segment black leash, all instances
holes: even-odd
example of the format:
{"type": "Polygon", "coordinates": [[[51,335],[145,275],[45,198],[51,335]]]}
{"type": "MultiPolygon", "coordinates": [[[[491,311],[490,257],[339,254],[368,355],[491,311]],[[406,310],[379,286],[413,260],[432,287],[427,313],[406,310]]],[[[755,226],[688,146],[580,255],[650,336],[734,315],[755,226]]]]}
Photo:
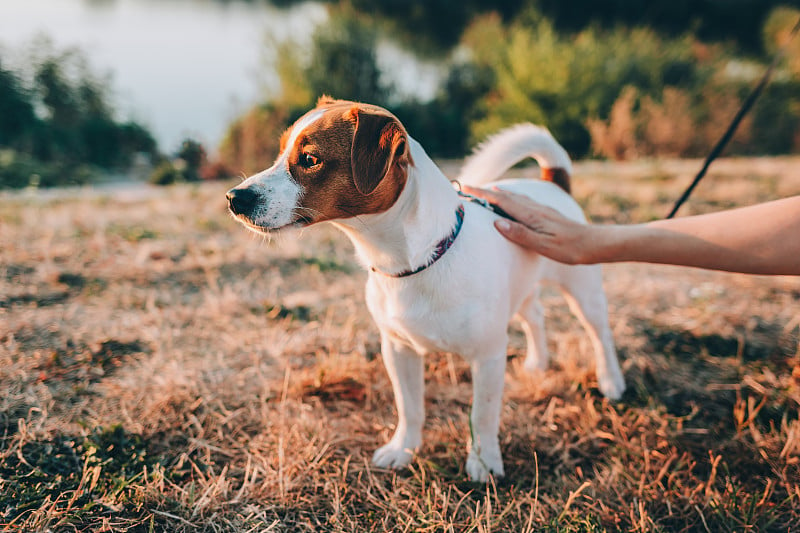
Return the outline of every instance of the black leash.
{"type": "Polygon", "coordinates": [[[456,187],[456,191],[458,195],[468,201],[479,205],[484,208],[489,210],[501,217],[505,218],[514,222],[518,222],[518,220],[516,219],[496,204],[492,203],[487,200],[469,194],[464,192],[461,187],[461,183],[457,180],[454,179],[450,182],[456,187]]]}
{"type": "Polygon", "coordinates": [[[466,193],[459,189],[457,192],[459,196],[473,203],[475,203],[493,212],[499,216],[515,222],[519,222],[517,220],[497,205],[486,200],[466,193]]]}
{"type": "Polygon", "coordinates": [[[759,82],[743,103],[741,107],[733,119],[726,131],[707,157],[701,169],[692,182],[677,201],[672,209],[666,218],[669,219],[674,217],[678,210],[688,198],[698,183],[705,175],[711,163],[716,159],[732,137],[736,129],[743,118],[763,91],[783,55],[784,55],[789,44],[800,29],[800,20],[799,18],[786,41],[776,54],[759,82]]]}

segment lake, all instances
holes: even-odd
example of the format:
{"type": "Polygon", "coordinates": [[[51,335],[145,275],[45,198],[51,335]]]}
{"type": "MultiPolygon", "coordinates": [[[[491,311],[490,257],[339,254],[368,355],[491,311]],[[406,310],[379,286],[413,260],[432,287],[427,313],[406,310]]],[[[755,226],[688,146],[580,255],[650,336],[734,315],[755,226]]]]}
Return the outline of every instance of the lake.
{"type": "MultiPolygon", "coordinates": [[[[279,85],[274,69],[274,44],[290,39],[307,44],[315,27],[327,20],[326,6],[317,2],[304,2],[283,9],[264,2],[197,0],[0,0],[0,47],[11,52],[10,59],[18,58],[40,36],[49,36],[58,51],[75,46],[87,53],[93,72],[111,75],[114,100],[121,112],[121,118],[132,118],[151,128],[163,151],[174,151],[185,137],[190,136],[202,142],[212,151],[216,149],[228,124],[254,103],[277,96],[279,85]]],[[[384,41],[378,51],[379,63],[401,64],[398,83],[401,92],[430,96],[438,82],[439,69],[435,63],[424,63],[390,43],[384,41]]]]}

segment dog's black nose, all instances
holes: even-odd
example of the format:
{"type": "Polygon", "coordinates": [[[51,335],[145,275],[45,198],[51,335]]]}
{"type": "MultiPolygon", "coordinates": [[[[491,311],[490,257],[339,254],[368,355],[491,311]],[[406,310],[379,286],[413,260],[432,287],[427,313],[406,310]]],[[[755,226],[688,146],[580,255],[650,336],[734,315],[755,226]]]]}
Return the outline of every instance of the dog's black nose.
{"type": "Polygon", "coordinates": [[[230,210],[235,214],[249,215],[254,209],[258,200],[258,195],[252,190],[248,188],[233,188],[227,192],[226,196],[227,198],[230,210]]]}

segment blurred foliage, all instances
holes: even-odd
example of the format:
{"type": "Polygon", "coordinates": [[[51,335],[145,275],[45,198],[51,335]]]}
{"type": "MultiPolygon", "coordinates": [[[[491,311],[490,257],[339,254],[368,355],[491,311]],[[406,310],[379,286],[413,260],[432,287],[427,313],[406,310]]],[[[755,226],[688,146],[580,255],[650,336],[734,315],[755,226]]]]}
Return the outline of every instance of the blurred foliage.
{"type": "Polygon", "coordinates": [[[6,155],[0,159],[0,187],[44,186],[81,183],[91,180],[92,168],[112,169],[128,167],[138,153],[156,154],[156,144],[150,133],[142,126],[134,122],[120,122],[115,118],[108,92],[108,82],[96,76],[89,68],[84,55],[77,51],[55,52],[49,43],[43,42],[25,62],[25,71],[9,69],[0,56],[0,147],[6,155]]]}
{"type": "Polygon", "coordinates": [[[568,150],[577,154],[585,154],[590,144],[590,136],[584,124],[589,116],[607,116],[621,89],[630,84],[646,94],[655,94],[665,87],[702,83],[702,78],[707,77],[708,66],[693,53],[692,40],[688,38],[665,40],[649,29],[620,29],[610,33],[591,28],[573,36],[560,36],[549,20],[534,12],[530,12],[510,25],[504,25],[498,17],[489,15],[476,20],[465,33],[464,42],[473,52],[475,63],[494,70],[495,83],[481,103],[485,116],[470,127],[473,140],[479,140],[505,126],[522,121],[545,124],[568,150]]]}
{"type": "Polygon", "coordinates": [[[148,180],[152,185],[170,185],[186,181],[180,167],[173,162],[168,160],[164,160],[153,169],[148,180]]]}
{"type": "Polygon", "coordinates": [[[764,45],[767,51],[772,54],[777,53],[780,48],[786,47],[784,56],[786,65],[795,76],[800,76],[800,38],[790,39],[792,31],[800,19],[800,9],[782,6],[774,9],[769,15],[764,24],[763,33],[764,45]]]}
{"type": "MultiPolygon", "coordinates": [[[[496,83],[481,102],[484,117],[470,125],[473,142],[506,126],[523,120],[547,125],[564,146],[577,157],[587,155],[591,145],[597,154],[615,158],[650,156],[696,156],[706,153],[720,137],[737,110],[746,91],[753,83],[755,76],[735,76],[736,69],[761,74],[761,66],[743,63],[727,55],[721,46],[705,45],[690,35],[667,39],[646,28],[620,28],[611,32],[590,28],[568,38],[557,33],[549,20],[533,12],[506,26],[496,17],[489,16],[476,20],[464,35],[464,42],[473,50],[476,63],[493,68],[496,83]]],[[[778,120],[785,125],[783,135],[796,123],[795,97],[780,87],[797,86],[785,79],[762,97],[751,118],[740,126],[731,148],[736,153],[787,151],[792,146],[793,136],[788,134],[782,147],[768,146],[756,125],[763,123],[762,117],[777,106],[787,114],[778,120]]]]}
{"type": "MultiPolygon", "coordinates": [[[[390,33],[418,52],[427,54],[450,49],[459,43],[463,32],[477,16],[493,12],[498,13],[505,22],[513,20],[522,12],[532,9],[551,20],[557,32],[564,34],[579,32],[589,27],[612,30],[622,27],[647,27],[666,37],[680,36],[690,31],[701,40],[731,43],[740,51],[749,54],[758,54],[764,51],[761,32],[767,18],[777,7],[800,8],[800,0],[604,0],[464,0],[457,2],[444,0],[326,0],[330,4],[336,6],[350,6],[386,25],[390,33]]],[[[287,6],[303,0],[269,0],[273,4],[287,6]]]]}
{"type": "Polygon", "coordinates": [[[277,69],[281,82],[281,97],[253,107],[231,124],[219,149],[221,163],[246,175],[267,168],[278,154],[278,139],[284,130],[311,107],[319,96],[327,94],[336,98],[368,102],[388,107],[401,119],[408,129],[430,152],[439,156],[461,157],[468,148],[468,131],[477,100],[491,87],[492,71],[469,60],[447,62],[443,83],[433,100],[425,102],[400,98],[393,87],[381,75],[376,54],[378,36],[373,18],[349,8],[334,8],[329,23],[316,30],[307,51],[293,42],[279,44],[277,69]]]}
{"type": "MultiPolygon", "coordinates": [[[[704,154],[720,135],[772,55],[784,44],[800,14],[800,0],[720,0],[634,2],[630,0],[465,0],[461,2],[409,0],[329,0],[330,19],[316,29],[308,47],[291,41],[278,44],[276,69],[281,81],[281,94],[249,110],[231,125],[220,147],[219,161],[192,164],[177,154],[153,172],[153,182],[190,181],[263,170],[275,158],[280,132],[310,108],[320,94],[369,102],[389,107],[434,157],[461,157],[473,144],[506,125],[526,120],[546,125],[576,158],[593,154],[605,157],[694,156],[704,154]],[[421,100],[401,95],[382,70],[377,51],[388,36],[415,53],[437,58],[442,67],[441,83],[432,100],[421,100]]],[[[160,159],[153,136],[141,124],[117,120],[110,98],[108,80],[91,71],[83,54],[75,50],[57,51],[45,41],[15,70],[0,52],[0,188],[89,183],[103,170],[127,168],[141,152],[160,159]]],[[[777,75],[741,127],[727,153],[785,153],[800,149],[800,37],[791,42],[777,75]]]]}
{"type": "Polygon", "coordinates": [[[680,36],[689,31],[705,42],[716,41],[732,44],[740,51],[749,54],[762,52],[761,31],[765,21],[771,11],[778,6],[800,6],[800,1],[796,0],[653,0],[649,1],[627,0],[531,0],[531,4],[553,21],[558,30],[564,32],[574,32],[593,26],[609,29],[634,26],[647,27],[665,36],[680,36]]]}
{"type": "Polygon", "coordinates": [[[248,175],[269,167],[278,154],[278,139],[290,122],[290,113],[288,109],[304,109],[308,104],[304,102],[296,106],[289,103],[274,104],[270,103],[256,106],[232,123],[229,127],[219,148],[219,156],[221,163],[243,175],[248,175]]]}
{"type": "Polygon", "coordinates": [[[310,60],[302,69],[310,95],[332,94],[339,98],[372,102],[385,99],[387,94],[391,94],[392,88],[382,80],[376,54],[378,35],[370,20],[356,12],[348,9],[334,10],[329,22],[318,27],[312,37],[310,60]]]}
{"type": "Polygon", "coordinates": [[[169,185],[177,183],[194,182],[204,180],[230,178],[230,170],[220,161],[210,161],[205,148],[200,142],[187,137],[171,159],[164,159],[157,164],[150,174],[148,181],[155,185],[169,185]]]}
{"type": "Polygon", "coordinates": [[[46,162],[36,158],[27,153],[10,149],[0,149],[0,188],[48,187],[60,185],[83,185],[92,181],[93,175],[91,168],[84,164],[70,164],[62,162],[46,162]]]}
{"type": "MultiPolygon", "coordinates": [[[[715,34],[707,20],[680,25],[669,17],[690,9],[682,3],[658,8],[660,1],[647,9],[647,19],[663,12],[665,19],[650,26],[625,26],[627,14],[597,16],[598,6],[576,14],[569,33],[556,7],[544,1],[502,3],[502,12],[474,15],[488,8],[478,1],[448,8],[470,16],[456,45],[442,61],[442,82],[435,96],[427,102],[403,96],[384,79],[376,53],[380,20],[401,9],[392,2],[377,2],[369,8],[355,0],[345,7],[333,6],[329,21],[318,28],[307,48],[290,41],[279,46],[277,70],[281,80],[282,95],[252,109],[232,125],[221,149],[225,166],[250,173],[267,167],[277,154],[279,136],[286,127],[309,109],[320,94],[383,105],[393,111],[432,156],[459,157],[478,141],[510,124],[529,121],[547,126],[575,158],[594,154],[612,158],[667,156],[679,157],[704,155],[716,143],[770,59],[741,53],[750,46],[734,38],[740,46],[702,40],[700,34],[715,34]]],[[[798,54],[791,49],[778,74],[739,129],[726,153],[733,154],[786,153],[800,148],[800,70],[794,64],[798,54]]],[[[743,0],[741,8],[757,10],[764,27],[755,32],[769,54],[785,39],[800,12],[780,7],[771,15],[743,0]]],[[[444,5],[411,2],[406,22],[425,13],[432,18],[444,5]]],[[[440,17],[435,24],[460,27],[462,19],[455,16],[444,25],[440,17]]],[[[424,40],[425,25],[420,23],[417,34],[424,40]]],[[[618,12],[626,2],[616,2],[618,12]]],[[[791,45],[800,47],[800,38],[791,45]]]]}
{"type": "Polygon", "coordinates": [[[348,0],[350,4],[358,11],[379,19],[387,23],[389,32],[400,37],[404,43],[413,48],[418,52],[429,53],[439,50],[445,50],[458,43],[463,31],[477,15],[488,12],[500,13],[504,18],[511,18],[526,4],[525,0],[464,0],[456,2],[449,0],[348,0]]]}
{"type": "Polygon", "coordinates": [[[493,76],[493,69],[467,61],[457,61],[448,65],[444,81],[433,100],[428,102],[406,101],[390,106],[392,110],[416,139],[423,145],[428,153],[440,157],[459,158],[470,150],[471,140],[468,134],[471,124],[480,117],[478,102],[492,86],[493,76]]]}

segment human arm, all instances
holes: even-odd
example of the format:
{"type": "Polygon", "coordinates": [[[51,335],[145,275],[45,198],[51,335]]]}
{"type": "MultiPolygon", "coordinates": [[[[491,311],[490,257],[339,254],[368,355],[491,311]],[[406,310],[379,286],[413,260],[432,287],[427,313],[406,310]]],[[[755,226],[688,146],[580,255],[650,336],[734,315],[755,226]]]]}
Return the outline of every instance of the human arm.
{"type": "Polygon", "coordinates": [[[498,231],[513,242],[564,263],[581,264],[630,261],[669,264],[756,274],[800,275],[800,196],[715,213],[630,225],[586,225],[569,219],[552,209],[520,195],[497,189],[488,190],[469,188],[467,192],[494,202],[520,223],[500,219],[495,223],[498,231]]]}

